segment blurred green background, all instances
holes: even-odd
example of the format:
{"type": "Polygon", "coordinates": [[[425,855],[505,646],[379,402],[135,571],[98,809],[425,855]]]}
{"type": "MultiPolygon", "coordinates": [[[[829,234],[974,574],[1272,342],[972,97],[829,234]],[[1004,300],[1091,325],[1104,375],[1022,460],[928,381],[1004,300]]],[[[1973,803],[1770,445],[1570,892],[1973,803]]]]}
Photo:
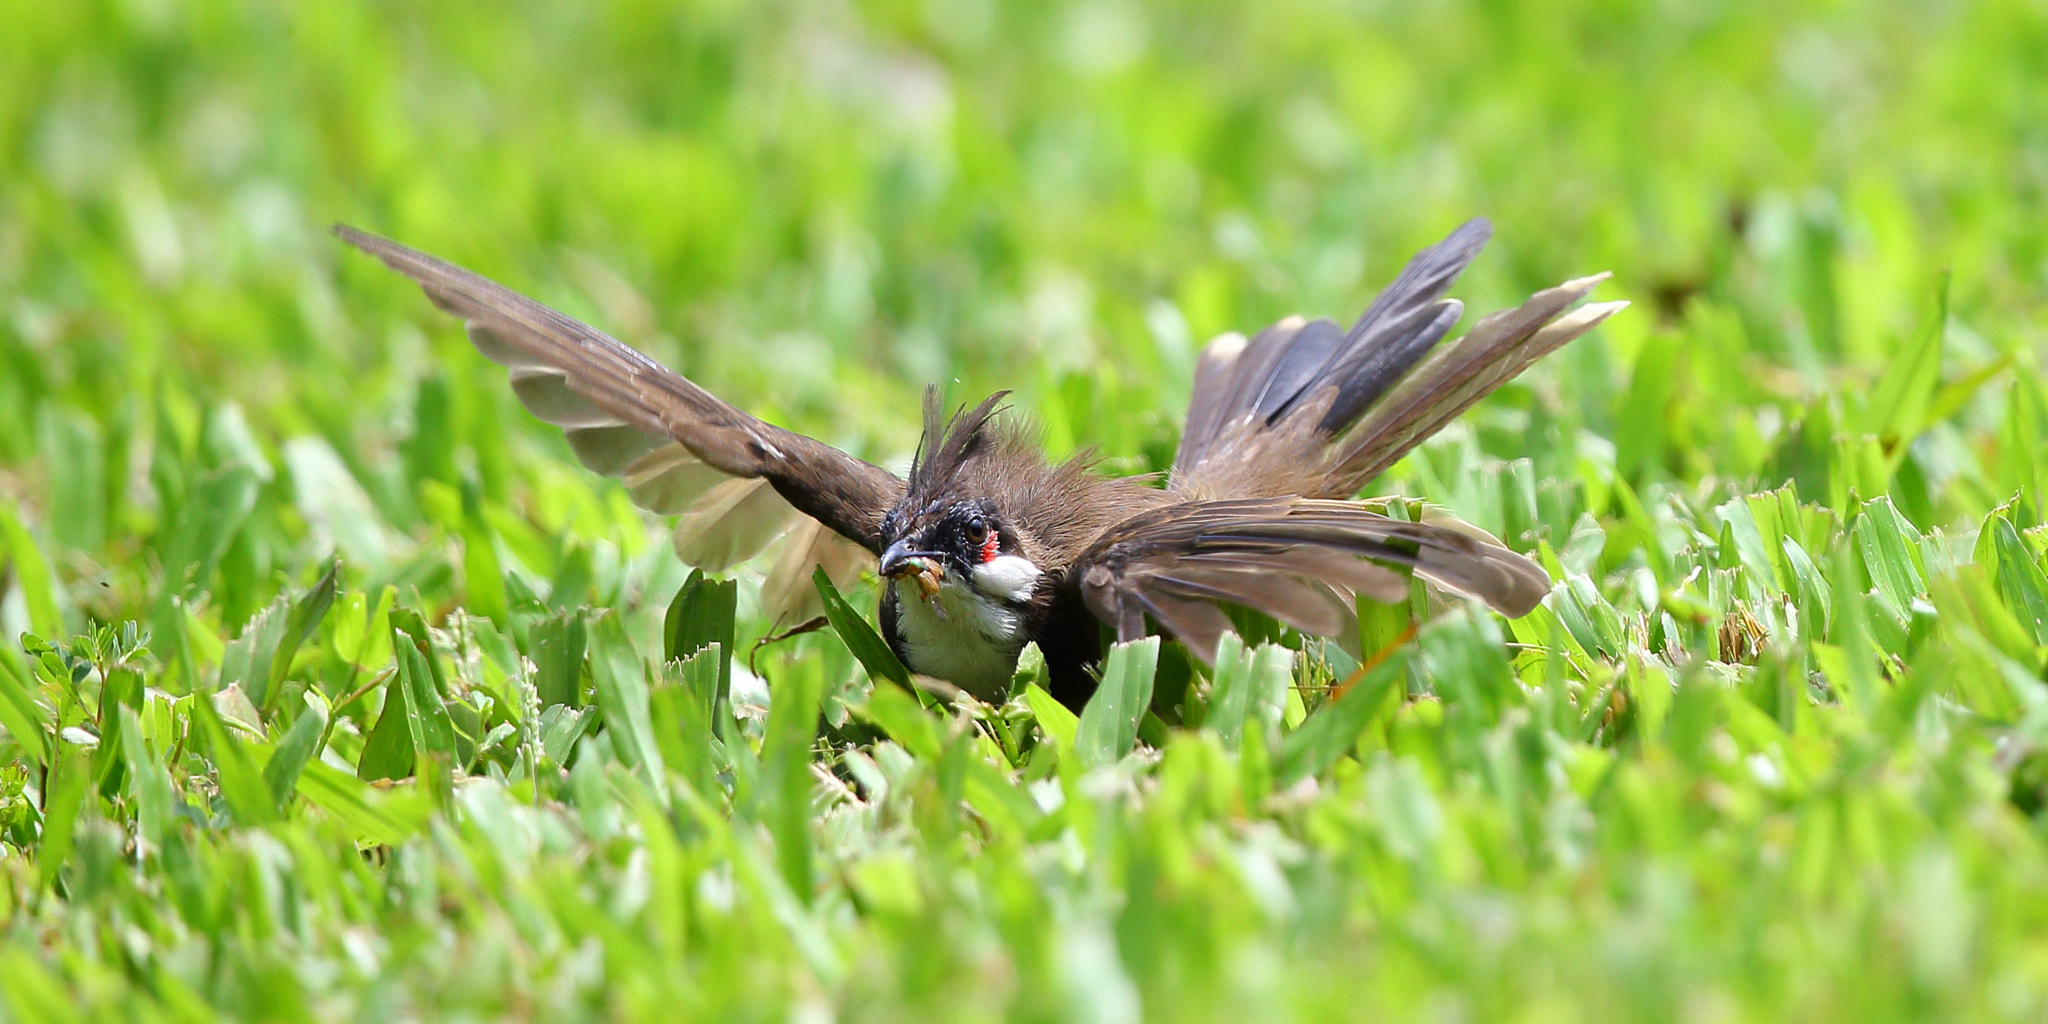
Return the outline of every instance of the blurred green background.
{"type": "MultiPolygon", "coordinates": [[[[0,839],[11,1013],[276,1017],[806,1015],[1100,1019],[1388,1015],[1432,1019],[2035,1018],[2043,1011],[2042,833],[2048,608],[2040,519],[2048,238],[2048,7],[2040,3],[1172,2],[222,3],[10,3],[0,14],[0,618],[7,639],[0,839]],[[1563,584],[1545,611],[1513,625],[1464,614],[1426,630],[1401,701],[1353,714],[1300,690],[1272,735],[1307,786],[1285,791],[1212,728],[1089,775],[991,738],[1000,772],[958,768],[957,745],[853,742],[865,682],[834,635],[808,635],[762,654],[760,675],[824,687],[821,759],[752,718],[699,819],[619,781],[647,768],[604,700],[606,654],[658,662],[683,569],[614,485],[589,478],[418,291],[326,234],[341,220],[448,257],[598,325],[745,408],[893,466],[908,458],[927,381],[964,400],[1009,387],[1058,453],[1094,443],[1120,472],[1164,467],[1201,342],[1296,312],[1350,319],[1413,252],[1474,214],[1494,219],[1497,240],[1454,291],[1477,314],[1596,270],[1636,306],[1510,385],[1379,485],[1449,506],[1544,560],[1563,584]],[[403,674],[382,600],[411,615],[455,724],[464,791],[357,783],[403,674]],[[242,716],[216,741],[192,691],[235,682],[263,631],[334,588],[242,716]],[[289,751],[311,771],[261,816],[238,781],[289,751]],[[896,783],[896,797],[828,815],[864,761],[896,783]],[[511,697],[537,661],[569,695],[529,710],[511,697]],[[753,908],[668,928],[643,895],[677,906],[753,908]],[[811,860],[748,868],[761,829],[811,860]],[[98,799],[63,800],[73,758],[91,758],[98,799]],[[152,633],[140,655],[91,630],[133,620],[152,633]],[[544,779],[512,747],[556,726],[544,779]],[[492,846],[535,853],[480,868],[492,846]]],[[[764,633],[742,570],[737,642],[764,633]]],[[[1304,658],[1298,682],[1349,670],[1304,658]]]]}
{"type": "MultiPolygon", "coordinates": [[[[146,428],[152,394],[238,404],[263,443],[316,433],[352,462],[376,463],[404,426],[419,378],[446,377],[461,402],[506,402],[450,330],[405,289],[324,236],[336,219],[398,237],[569,307],[743,404],[882,458],[910,448],[917,388],[955,380],[962,395],[1011,386],[1065,448],[1080,434],[1132,459],[1170,443],[1194,345],[1298,311],[1349,317],[1411,252],[1472,214],[1495,218],[1500,239],[1459,290],[1480,311],[1566,277],[1607,268],[1640,310],[1538,374],[1567,429],[1616,435],[1616,397],[1645,343],[1674,350],[1667,420],[1624,470],[1753,479],[1772,439],[1730,425],[1729,406],[1785,410],[1842,374],[1869,378],[1929,305],[1935,272],[1948,267],[1969,356],[2030,352],[2040,333],[2048,111],[2039,5],[1391,5],[909,4],[512,5],[489,13],[461,5],[80,4],[10,16],[0,128],[9,167],[0,276],[9,297],[0,451],[26,499],[47,490],[47,415],[117,408],[146,428]]],[[[116,524],[139,502],[109,481],[116,524]]]]}

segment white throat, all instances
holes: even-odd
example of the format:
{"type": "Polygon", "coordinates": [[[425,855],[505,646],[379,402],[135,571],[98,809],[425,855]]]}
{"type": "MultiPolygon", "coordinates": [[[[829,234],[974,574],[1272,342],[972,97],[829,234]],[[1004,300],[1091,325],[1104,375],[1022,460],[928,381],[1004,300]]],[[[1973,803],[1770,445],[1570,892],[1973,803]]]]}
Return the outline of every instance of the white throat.
{"type": "Polygon", "coordinates": [[[902,636],[909,669],[949,681],[983,700],[1000,701],[1007,691],[1019,653],[1027,640],[1024,634],[1025,609],[1013,603],[1028,600],[1042,572],[1026,559],[1007,554],[975,568],[975,585],[969,586],[951,574],[942,583],[937,594],[927,598],[913,577],[894,582],[897,601],[896,627],[902,636]]]}

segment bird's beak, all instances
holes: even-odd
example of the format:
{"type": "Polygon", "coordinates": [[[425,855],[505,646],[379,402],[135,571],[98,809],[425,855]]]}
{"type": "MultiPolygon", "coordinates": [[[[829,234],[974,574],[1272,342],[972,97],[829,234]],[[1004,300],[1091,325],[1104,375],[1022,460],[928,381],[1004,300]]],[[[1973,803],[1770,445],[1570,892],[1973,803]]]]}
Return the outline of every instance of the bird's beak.
{"type": "Polygon", "coordinates": [[[907,540],[895,543],[886,550],[881,559],[878,571],[883,577],[893,580],[914,576],[918,578],[920,586],[928,596],[936,591],[944,575],[942,553],[916,549],[907,540]]]}

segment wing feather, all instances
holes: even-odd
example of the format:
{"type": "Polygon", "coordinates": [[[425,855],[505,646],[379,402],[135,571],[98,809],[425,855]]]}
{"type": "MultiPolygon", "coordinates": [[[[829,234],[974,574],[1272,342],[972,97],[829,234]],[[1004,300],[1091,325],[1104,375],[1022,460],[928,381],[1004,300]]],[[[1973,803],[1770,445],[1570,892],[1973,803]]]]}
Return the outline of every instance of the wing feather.
{"type": "Polygon", "coordinates": [[[1570,309],[1611,275],[1604,273],[1574,280],[1539,292],[1518,308],[1494,313],[1480,320],[1468,334],[1430,356],[1361,417],[1346,438],[1335,461],[1341,469],[1333,478],[1333,490],[1352,494],[1461,413],[1540,358],[1586,332],[1629,304],[1625,301],[1596,303],[1570,309]]]}
{"type": "Polygon", "coordinates": [[[601,475],[620,478],[635,503],[657,514],[677,516],[674,544],[683,561],[715,572],[755,556],[781,536],[790,541],[763,578],[762,608],[779,620],[800,621],[817,611],[810,568],[821,564],[842,587],[852,581],[879,536],[879,518],[904,485],[892,475],[808,438],[751,418],[614,339],[467,271],[385,239],[339,226],[336,234],[419,283],[436,306],[465,320],[468,338],[482,355],[507,369],[514,393],[531,414],[562,429],[580,463],[601,475]],[[802,514],[783,494],[791,490],[815,495],[802,514]],[[800,481],[823,477],[831,486],[805,489],[800,481]]]}
{"type": "Polygon", "coordinates": [[[661,445],[635,459],[619,475],[634,503],[659,515],[675,515],[683,513],[720,483],[736,479],[702,462],[679,443],[670,442],[661,445]]]}
{"type": "Polygon", "coordinates": [[[854,583],[863,569],[873,565],[872,554],[811,519],[800,517],[784,538],[780,552],[764,578],[759,595],[762,610],[779,624],[792,624],[810,619],[823,613],[823,603],[812,581],[812,567],[822,567],[833,583],[843,591],[854,583]]]}
{"type": "Polygon", "coordinates": [[[683,561],[711,572],[719,572],[757,553],[790,529],[799,514],[762,479],[729,479],[713,486],[678,518],[674,533],[675,549],[683,561]]]}
{"type": "Polygon", "coordinates": [[[1172,468],[1169,489],[1194,500],[1253,495],[1298,495],[1320,498],[1350,498],[1419,443],[1539,358],[1590,329],[1627,303],[1603,303],[1570,309],[1607,275],[1582,278],[1539,292],[1519,308],[1488,315],[1457,341],[1440,345],[1462,315],[1463,305],[1444,294],[1487,243],[1492,229],[1484,219],[1473,219],[1415,256],[1346,333],[1329,321],[1286,317],[1250,339],[1228,334],[1207,345],[1198,361],[1184,436],[1172,468]]]}
{"type": "MultiPolygon", "coordinates": [[[[1217,605],[1206,600],[1182,597],[1162,590],[1141,588],[1131,592],[1127,616],[1138,625],[1133,637],[1142,636],[1143,622],[1147,615],[1166,632],[1178,639],[1206,663],[1213,663],[1217,646],[1223,633],[1233,628],[1228,618],[1217,605]]],[[[1120,638],[1125,631],[1120,629],[1120,638]]]]}
{"type": "Polygon", "coordinates": [[[1232,603],[1261,610],[1299,631],[1328,636],[1340,631],[1352,614],[1345,600],[1328,585],[1317,580],[1271,572],[1253,573],[1229,571],[1184,570],[1156,573],[1148,579],[1149,588],[1185,597],[1232,603]]]}
{"type": "Polygon", "coordinates": [[[471,272],[401,244],[339,224],[335,234],[418,283],[436,306],[466,321],[471,341],[485,356],[511,369],[519,398],[539,417],[565,427],[580,458],[596,470],[617,476],[673,441],[707,466],[731,477],[764,481],[796,509],[874,553],[881,549],[880,519],[903,492],[904,483],[894,475],[815,440],[750,416],[608,335],[471,272]]]}
{"type": "Polygon", "coordinates": [[[1550,591],[1550,579],[1537,564],[1468,528],[1395,520],[1353,502],[1293,498],[1188,501],[1143,513],[1112,529],[1078,560],[1068,576],[1097,618],[1115,628],[1121,640],[1143,636],[1147,619],[1180,639],[1205,660],[1212,657],[1218,629],[1215,620],[1189,611],[1190,603],[1233,603],[1267,614],[1303,632],[1342,638],[1354,627],[1353,596],[1393,602],[1407,597],[1409,574],[1482,601],[1507,615],[1524,615],[1550,591]]]}

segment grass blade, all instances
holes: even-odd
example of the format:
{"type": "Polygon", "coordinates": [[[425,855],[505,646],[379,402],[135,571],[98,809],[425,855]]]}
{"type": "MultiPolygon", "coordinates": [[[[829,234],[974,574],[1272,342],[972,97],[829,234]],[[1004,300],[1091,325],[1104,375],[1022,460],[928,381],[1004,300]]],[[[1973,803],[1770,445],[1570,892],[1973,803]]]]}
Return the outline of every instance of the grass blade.
{"type": "Polygon", "coordinates": [[[392,644],[397,657],[397,684],[405,691],[405,716],[416,766],[418,757],[430,755],[455,758],[455,731],[443,695],[446,689],[423,622],[415,612],[401,609],[392,611],[392,644]]]}
{"type": "Polygon", "coordinates": [[[873,679],[890,681],[907,688],[910,684],[908,671],[871,625],[845,601],[821,566],[814,571],[814,583],[824,603],[825,614],[833,629],[873,679]]]}
{"type": "Polygon", "coordinates": [[[37,861],[45,889],[54,886],[65,863],[70,857],[76,823],[85,802],[90,780],[90,753],[71,744],[59,743],[54,764],[44,782],[45,793],[37,861]]]}
{"type": "Polygon", "coordinates": [[[161,761],[148,748],[138,716],[133,708],[123,705],[118,710],[121,749],[130,782],[129,790],[136,805],[136,840],[144,852],[160,849],[172,824],[175,801],[171,780],[161,761]]]}
{"type": "Polygon", "coordinates": [[[1997,561],[1997,578],[2000,592],[2008,606],[2025,627],[2030,630],[2037,644],[2048,645],[2048,580],[2007,519],[1995,516],[1987,521],[1986,528],[1992,531],[1997,561]]]}
{"type": "Polygon", "coordinates": [[[1333,702],[1323,705],[1283,738],[1276,755],[1273,769],[1276,786],[1284,788],[1305,777],[1320,773],[1353,748],[1361,734],[1386,710],[1397,685],[1406,680],[1406,651],[1396,651],[1383,660],[1333,702]]]}
{"type": "Polygon", "coordinates": [[[0,728],[4,728],[36,770],[46,769],[50,764],[53,728],[48,713],[34,694],[28,668],[12,648],[0,649],[0,728]]]}
{"type": "Polygon", "coordinates": [[[1026,686],[1025,697],[1037,723],[1060,751],[1071,751],[1074,746],[1078,729],[1078,717],[1043,689],[1034,683],[1026,686]]]}
{"type": "Polygon", "coordinates": [[[225,724],[215,709],[212,693],[203,691],[195,694],[191,705],[194,728],[206,739],[206,751],[218,775],[220,793],[230,815],[237,824],[246,827],[259,827],[277,820],[276,802],[265,784],[262,772],[247,743],[225,724]]]}
{"type": "Polygon", "coordinates": [[[424,801],[408,802],[403,791],[380,792],[371,788],[363,779],[354,778],[314,758],[306,763],[298,778],[296,790],[309,804],[334,817],[358,843],[398,844],[413,836],[425,823],[430,809],[424,801]]]}
{"type": "Polygon", "coordinates": [[[336,600],[340,567],[338,559],[329,559],[325,569],[310,589],[293,601],[279,643],[271,655],[268,685],[264,691],[266,699],[257,701],[260,710],[267,712],[275,699],[300,647],[317,630],[336,600]]]}
{"type": "Polygon", "coordinates": [[[698,570],[694,569],[669,606],[664,621],[664,661],[672,661],[687,657],[714,644],[719,648],[717,700],[723,702],[730,690],[732,653],[735,645],[737,596],[737,581],[708,579],[698,570]]]}
{"type": "Polygon", "coordinates": [[[859,710],[861,714],[916,757],[929,761],[936,761],[942,756],[944,748],[944,729],[942,724],[927,711],[910,691],[901,688],[875,687],[859,710]]]}
{"type": "Polygon", "coordinates": [[[1944,268],[1936,277],[1933,307],[1907,344],[1889,359],[1871,397],[1871,432],[1886,441],[1892,452],[1892,466],[1903,460],[1912,440],[1926,429],[1928,407],[1938,387],[1948,315],[1950,271],[1944,268]]]}
{"type": "Polygon", "coordinates": [[[328,707],[316,694],[309,692],[304,695],[305,709],[278,742],[263,770],[264,780],[279,813],[284,814],[306,764],[317,755],[329,720],[328,707]]]}
{"type": "Polygon", "coordinates": [[[795,673],[773,692],[762,750],[763,783],[760,792],[765,804],[762,816],[773,836],[777,863],[783,880],[800,901],[808,905],[813,893],[812,848],[812,751],[823,695],[822,677],[815,673],[795,673]]]}
{"type": "Polygon", "coordinates": [[[1924,593],[1923,575],[1914,557],[1919,536],[1897,511],[1888,497],[1880,496],[1863,503],[1852,531],[1869,578],[1894,611],[1902,613],[1911,607],[1912,602],[1924,593]]]}
{"type": "Polygon", "coordinates": [[[1150,706],[1160,642],[1157,636],[1113,646],[1105,660],[1101,683],[1084,708],[1077,723],[1074,748],[1082,766],[1091,767],[1117,762],[1135,746],[1139,723],[1150,706]]]}
{"type": "Polygon", "coordinates": [[[572,610],[551,615],[533,628],[532,655],[536,670],[535,685],[543,708],[558,705],[581,706],[581,676],[587,645],[587,625],[582,611],[572,610]]]}
{"type": "Polygon", "coordinates": [[[66,634],[59,606],[57,585],[47,560],[9,502],[0,501],[0,537],[26,603],[30,628],[43,637],[60,638],[66,634]]]}
{"type": "Polygon", "coordinates": [[[415,760],[413,732],[409,724],[410,714],[406,687],[394,674],[383,687],[384,701],[381,714],[366,739],[357,760],[357,777],[365,781],[402,779],[411,774],[415,760]]]}
{"type": "Polygon", "coordinates": [[[598,616],[594,625],[592,668],[598,706],[615,747],[626,765],[640,770],[655,792],[664,793],[665,766],[651,717],[649,694],[644,668],[615,612],[598,616]]]}
{"type": "Polygon", "coordinates": [[[716,771],[711,745],[713,740],[712,720],[718,704],[719,674],[725,662],[722,645],[715,644],[680,661],[670,661],[663,666],[658,684],[651,688],[649,713],[655,739],[665,763],[680,773],[698,796],[707,799],[717,792],[716,771]]]}
{"type": "Polygon", "coordinates": [[[272,666],[285,634],[290,601],[281,596],[245,625],[240,636],[229,642],[220,667],[216,690],[225,693],[232,687],[245,694],[259,712],[266,710],[274,696],[271,688],[272,666]]]}

